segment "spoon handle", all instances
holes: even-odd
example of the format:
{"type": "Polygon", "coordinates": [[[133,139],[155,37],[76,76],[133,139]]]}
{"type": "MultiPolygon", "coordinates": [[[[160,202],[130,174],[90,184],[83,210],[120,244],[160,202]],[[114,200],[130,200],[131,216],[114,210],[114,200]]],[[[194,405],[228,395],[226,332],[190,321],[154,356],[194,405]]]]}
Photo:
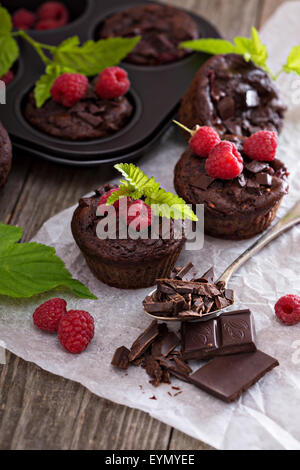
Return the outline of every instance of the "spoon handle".
{"type": "Polygon", "coordinates": [[[242,254],[229,266],[221,276],[218,281],[225,281],[226,287],[232,275],[247,261],[253,256],[259,252],[263,248],[280,235],[300,222],[300,199],[287,215],[280,220],[277,224],[260,238],[242,254]]]}

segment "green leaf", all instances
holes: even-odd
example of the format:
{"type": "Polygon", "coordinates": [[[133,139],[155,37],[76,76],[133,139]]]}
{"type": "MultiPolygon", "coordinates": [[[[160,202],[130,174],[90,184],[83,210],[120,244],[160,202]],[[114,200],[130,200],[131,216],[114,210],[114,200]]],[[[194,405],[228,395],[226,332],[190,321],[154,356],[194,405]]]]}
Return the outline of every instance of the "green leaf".
{"type": "Polygon", "coordinates": [[[113,204],[121,198],[123,197],[130,196],[131,196],[131,193],[127,186],[123,186],[117,191],[113,192],[106,202],[106,205],[111,205],[113,204]]]}
{"type": "Polygon", "coordinates": [[[145,203],[150,206],[154,205],[153,208],[155,215],[175,219],[183,219],[187,218],[196,221],[198,220],[196,216],[183,199],[178,196],[171,193],[167,193],[164,189],[160,188],[160,184],[155,181],[154,177],[148,178],[138,167],[133,164],[121,164],[123,163],[115,165],[115,168],[122,173],[126,180],[121,180],[121,183],[119,191],[114,192],[109,198],[107,202],[109,204],[116,202],[120,197],[129,196],[133,199],[140,199],[141,197],[145,197],[145,203]]]}
{"type": "Polygon", "coordinates": [[[228,41],[220,39],[200,39],[184,42],[179,45],[181,47],[203,52],[214,55],[232,53],[242,55],[246,61],[251,61],[269,73],[271,73],[269,67],[267,66],[268,54],[267,47],[263,44],[256,28],[252,26],[251,38],[241,37],[234,37],[234,45],[228,41]]]}
{"type": "Polygon", "coordinates": [[[283,70],[287,73],[295,73],[299,75],[300,75],[300,45],[293,47],[287,59],[287,62],[285,66],[284,64],[283,70]]]}
{"type": "Polygon", "coordinates": [[[11,32],[12,30],[12,24],[11,17],[7,9],[6,9],[0,5],[0,36],[3,35],[5,35],[11,32]]]}
{"type": "Polygon", "coordinates": [[[51,96],[50,90],[55,80],[62,74],[66,72],[72,72],[72,70],[57,65],[51,64],[46,67],[46,73],[40,77],[40,79],[36,82],[34,92],[35,101],[38,108],[42,107],[46,100],[50,98],[51,96]]]}
{"type": "Polygon", "coordinates": [[[8,246],[13,244],[17,242],[22,238],[22,234],[23,234],[22,228],[14,226],[7,225],[0,223],[0,249],[2,250],[6,248],[8,246]]]}
{"type": "Polygon", "coordinates": [[[79,46],[79,39],[76,37],[70,38],[57,47],[53,54],[53,59],[54,63],[65,67],[69,67],[77,73],[83,74],[87,76],[92,76],[97,74],[106,68],[119,64],[132,50],[136,46],[140,39],[140,36],[132,38],[114,38],[102,39],[96,42],[91,40],[86,42],[81,46],[79,46]]]}
{"type": "Polygon", "coordinates": [[[18,45],[14,38],[9,35],[10,34],[4,35],[0,34],[0,78],[8,72],[11,68],[14,63],[18,58],[19,54],[19,50],[18,45]]]}
{"type": "Polygon", "coordinates": [[[179,47],[181,48],[185,48],[210,54],[215,55],[222,54],[235,53],[235,46],[228,41],[221,39],[198,39],[196,40],[182,42],[179,47]]]}
{"type": "Polygon", "coordinates": [[[67,287],[72,290],[75,294],[83,298],[97,299],[83,284],[73,278],[66,268],[62,260],[56,256],[54,248],[44,245],[36,243],[24,243],[16,244],[22,235],[22,230],[18,228],[5,225],[0,223],[0,294],[16,298],[28,298],[33,296],[62,286],[67,287]]]}
{"type": "Polygon", "coordinates": [[[154,193],[149,197],[145,198],[145,203],[151,206],[154,212],[157,216],[172,218],[176,220],[181,219],[190,219],[194,221],[198,221],[198,219],[190,207],[186,204],[184,200],[178,196],[166,191],[161,188],[158,192],[154,193]]]}

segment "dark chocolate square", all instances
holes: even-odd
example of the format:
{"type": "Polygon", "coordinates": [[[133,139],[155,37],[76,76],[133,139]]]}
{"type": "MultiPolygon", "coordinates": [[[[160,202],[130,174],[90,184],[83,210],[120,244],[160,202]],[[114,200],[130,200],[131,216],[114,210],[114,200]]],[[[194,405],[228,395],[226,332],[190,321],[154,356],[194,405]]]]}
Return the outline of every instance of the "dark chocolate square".
{"type": "Polygon", "coordinates": [[[191,375],[188,380],[199,388],[216,397],[228,403],[235,401],[247,390],[266,374],[274,368],[279,365],[277,360],[260,351],[256,352],[236,355],[217,357],[191,375]]]}

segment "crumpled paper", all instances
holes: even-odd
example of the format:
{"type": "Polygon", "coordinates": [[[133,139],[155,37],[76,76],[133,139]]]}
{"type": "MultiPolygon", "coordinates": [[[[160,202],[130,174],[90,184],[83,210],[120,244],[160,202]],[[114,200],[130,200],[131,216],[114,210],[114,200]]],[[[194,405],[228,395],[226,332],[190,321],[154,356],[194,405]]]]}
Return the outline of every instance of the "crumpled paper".
{"type": "MultiPolygon", "coordinates": [[[[78,356],[66,353],[60,346],[56,336],[39,331],[33,327],[31,315],[37,305],[51,297],[50,293],[27,301],[1,298],[0,313],[0,339],[10,351],[28,361],[34,362],[46,370],[81,383],[97,395],[118,403],[143,410],[152,416],[186,433],[219,449],[300,449],[300,429],[299,425],[300,403],[300,325],[286,328],[275,319],[273,306],[278,298],[288,293],[300,294],[299,286],[300,270],[300,226],[296,227],[283,235],[251,260],[232,278],[231,286],[237,293],[236,308],[250,308],[255,316],[258,348],[278,359],[281,365],[266,376],[233,404],[225,404],[193,386],[173,379],[172,385],[179,385],[184,392],[176,397],[167,395],[172,390],[168,384],[155,389],[148,382],[148,377],[143,369],[132,367],[127,374],[111,368],[110,363],[115,348],[122,345],[130,346],[133,341],[149,324],[149,320],[143,313],[141,302],[150,289],[124,291],[109,287],[96,280],[91,274],[71,235],[70,222],[74,208],[70,208],[50,219],[36,235],[35,240],[53,246],[74,276],[82,281],[99,297],[98,301],[80,300],[71,295],[62,293],[68,302],[69,308],[89,310],[95,318],[96,328],[95,338],[86,352],[78,356]],[[149,400],[154,394],[158,400],[149,400]]],[[[300,99],[297,105],[295,91],[300,84],[300,79],[293,75],[280,77],[279,83],[283,93],[290,106],[280,144],[279,154],[291,171],[291,192],[285,200],[278,216],[283,216],[300,196],[299,138],[300,134],[300,99]]],[[[286,58],[291,47],[300,43],[300,32],[299,28],[300,4],[295,1],[282,6],[264,27],[262,36],[270,51],[272,69],[276,71],[286,58]]],[[[141,166],[145,172],[155,176],[167,190],[173,190],[173,169],[185,146],[178,130],[174,129],[167,133],[154,150],[144,157],[141,166]]],[[[181,254],[179,265],[192,261],[204,271],[214,264],[219,275],[241,253],[250,245],[251,241],[237,242],[223,241],[206,237],[204,248],[198,252],[186,251],[181,254]]]]}

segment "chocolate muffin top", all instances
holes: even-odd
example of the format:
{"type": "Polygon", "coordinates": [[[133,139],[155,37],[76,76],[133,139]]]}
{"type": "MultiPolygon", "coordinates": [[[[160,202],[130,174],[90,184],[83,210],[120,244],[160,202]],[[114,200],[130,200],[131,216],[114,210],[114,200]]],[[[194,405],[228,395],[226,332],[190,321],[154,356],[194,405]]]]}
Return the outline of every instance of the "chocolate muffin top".
{"type": "Polygon", "coordinates": [[[85,97],[73,106],[71,108],[67,108],[56,102],[51,98],[40,108],[36,107],[35,101],[33,93],[30,94],[25,110],[25,116],[31,125],[49,135],[60,138],[75,141],[94,139],[105,137],[120,130],[125,126],[133,112],[133,107],[129,101],[125,96],[109,100],[103,100],[95,93],[92,83],[85,97]]]}
{"type": "Polygon", "coordinates": [[[189,128],[193,128],[197,125],[206,125],[214,127],[220,135],[229,134],[249,136],[260,130],[269,130],[281,132],[286,107],[280,98],[279,93],[274,82],[268,74],[251,62],[246,62],[242,56],[233,54],[226,54],[212,57],[200,68],[195,77],[189,90],[183,98],[179,113],[179,120],[189,128]]]}
{"type": "Polygon", "coordinates": [[[122,11],[106,19],[100,33],[100,38],[116,37],[120,36],[125,37],[133,37],[139,35],[143,36],[139,43],[127,57],[126,61],[136,64],[143,65],[158,65],[173,62],[181,59],[190,53],[186,50],[177,48],[180,42],[195,39],[199,37],[198,27],[194,20],[185,12],[176,8],[167,5],[149,4],[132,7],[122,11]]]}
{"type": "Polygon", "coordinates": [[[263,212],[274,206],[288,191],[289,187],[287,181],[288,173],[286,167],[280,160],[276,159],[271,162],[262,162],[251,160],[243,153],[243,138],[234,136],[226,136],[226,140],[230,140],[236,144],[244,159],[244,169],[242,173],[239,177],[232,180],[224,180],[211,178],[206,172],[205,167],[205,163],[206,159],[195,155],[189,149],[185,151],[175,168],[175,187],[179,195],[185,199],[187,203],[194,204],[205,204],[205,208],[213,212],[216,211],[219,215],[232,216],[239,214],[247,215],[247,211],[263,212]]]}
{"type": "Polygon", "coordinates": [[[12,148],[10,139],[7,132],[3,126],[0,121],[0,188],[6,183],[11,167],[12,157],[12,148]]]}
{"type": "Polygon", "coordinates": [[[185,242],[185,238],[177,239],[174,238],[174,223],[172,219],[170,222],[171,226],[170,233],[170,237],[167,239],[162,238],[161,233],[157,239],[146,239],[138,238],[137,240],[129,239],[119,239],[118,229],[116,239],[99,239],[96,232],[97,225],[101,217],[96,216],[98,204],[102,195],[112,189],[118,188],[116,185],[107,184],[96,190],[94,196],[81,199],[77,208],[74,213],[71,226],[74,238],[77,244],[82,251],[90,256],[100,257],[108,262],[115,261],[120,263],[133,264],[140,260],[142,262],[152,261],[150,259],[158,259],[167,253],[171,253],[179,248],[185,242]]]}

